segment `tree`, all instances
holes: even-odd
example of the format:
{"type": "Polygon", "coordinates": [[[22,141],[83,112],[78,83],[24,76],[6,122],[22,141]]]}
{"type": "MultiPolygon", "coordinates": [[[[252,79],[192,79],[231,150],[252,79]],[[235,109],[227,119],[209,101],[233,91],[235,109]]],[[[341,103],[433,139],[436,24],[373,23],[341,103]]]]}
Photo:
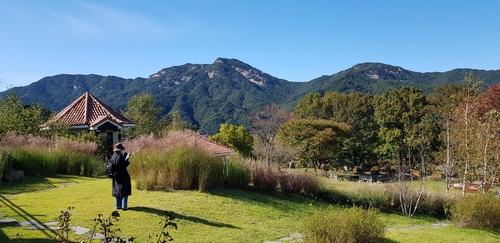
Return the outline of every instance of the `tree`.
{"type": "Polygon", "coordinates": [[[374,96],[360,93],[350,93],[348,94],[333,92],[325,94],[322,101],[324,115],[326,119],[330,119],[337,122],[342,122],[349,125],[351,130],[352,136],[346,139],[342,151],[343,157],[346,161],[350,161],[352,166],[362,164],[360,163],[371,164],[378,162],[378,157],[374,152],[376,147],[379,146],[380,141],[378,137],[378,132],[379,126],[375,120],[374,114],[375,110],[373,103],[374,96]]]}
{"type": "Polygon", "coordinates": [[[380,135],[384,143],[380,150],[385,154],[387,159],[392,159],[396,164],[397,185],[401,210],[407,216],[412,217],[417,209],[421,198],[424,192],[424,181],[426,166],[426,162],[430,158],[431,152],[437,149],[436,143],[437,139],[436,124],[429,114],[428,109],[429,109],[425,94],[420,90],[413,87],[406,86],[398,90],[387,91],[376,98],[376,106],[375,115],[376,119],[380,125],[380,135]],[[416,194],[414,194],[415,189],[412,189],[413,175],[407,181],[407,172],[418,168],[420,179],[420,186],[416,194]]]}
{"type": "Polygon", "coordinates": [[[258,161],[269,161],[268,167],[272,163],[274,163],[283,166],[291,166],[291,164],[294,160],[298,154],[298,152],[295,148],[281,144],[277,141],[269,147],[263,145],[261,139],[254,134],[254,142],[252,154],[258,161]]]}
{"type": "Polygon", "coordinates": [[[135,95],[129,100],[125,109],[122,113],[124,116],[131,120],[135,123],[135,127],[127,128],[125,132],[129,137],[135,137],[141,135],[147,135],[151,134],[158,135],[158,132],[161,131],[161,126],[158,127],[159,117],[162,113],[162,107],[154,105],[154,98],[152,94],[147,93],[143,93],[138,95],[135,95]]]}
{"type": "Polygon", "coordinates": [[[41,133],[39,126],[48,120],[50,113],[46,108],[41,105],[23,105],[16,93],[10,93],[6,99],[0,98],[0,136],[3,136],[7,132],[13,132],[20,135],[29,135],[27,134],[38,135],[41,133]]]}
{"type": "Polygon", "coordinates": [[[480,179],[483,192],[484,194],[485,192],[486,185],[491,176],[493,179],[497,178],[500,167],[500,162],[499,160],[500,154],[499,150],[500,146],[500,112],[496,109],[492,109],[483,115],[483,119],[477,121],[479,126],[478,132],[480,132],[478,141],[473,144],[477,147],[479,158],[476,159],[475,168],[475,173],[480,179]]]}
{"type": "Polygon", "coordinates": [[[425,191],[424,188],[426,172],[428,165],[428,161],[432,160],[432,152],[437,150],[438,137],[437,136],[439,129],[437,123],[429,115],[427,118],[423,118],[419,123],[413,125],[405,138],[405,144],[409,147],[408,151],[415,151],[417,158],[413,163],[411,159],[409,159],[399,163],[398,169],[396,174],[397,178],[396,187],[399,192],[400,209],[406,216],[411,217],[416,213],[421,199],[425,191]],[[418,189],[411,185],[414,183],[413,172],[409,179],[406,172],[413,169],[417,169],[421,172],[419,174],[418,189]]]}
{"type": "Polygon", "coordinates": [[[472,134],[474,134],[473,130],[472,120],[476,111],[477,110],[471,109],[474,102],[477,98],[480,92],[480,88],[483,81],[479,78],[475,76],[471,72],[465,76],[463,80],[464,93],[460,97],[461,104],[456,111],[457,112],[457,118],[453,125],[457,126],[456,133],[453,133],[457,149],[456,157],[457,162],[455,165],[462,179],[462,192],[464,196],[467,182],[475,179],[474,176],[470,172],[471,160],[473,155],[472,144],[472,134]]]}
{"type": "Polygon", "coordinates": [[[248,118],[252,126],[252,131],[260,141],[260,145],[259,148],[262,148],[262,154],[264,155],[266,163],[269,166],[271,162],[272,153],[276,152],[277,147],[275,145],[275,138],[280,126],[286,122],[292,116],[283,109],[281,109],[278,105],[275,104],[271,105],[267,105],[264,110],[254,111],[249,114],[248,118]]]}
{"type": "Polygon", "coordinates": [[[289,146],[298,148],[300,152],[299,159],[303,160],[308,163],[316,165],[315,168],[319,165],[324,164],[334,164],[338,162],[339,152],[343,145],[343,141],[351,135],[349,126],[347,124],[326,120],[292,119],[280,127],[277,139],[289,146]]]}
{"type": "Polygon", "coordinates": [[[216,134],[210,137],[209,140],[231,148],[235,149],[237,152],[246,157],[251,156],[252,149],[253,143],[253,138],[252,134],[247,131],[243,125],[238,126],[226,124],[221,124],[220,126],[219,133],[216,134]]]}
{"type": "Polygon", "coordinates": [[[295,109],[295,115],[301,118],[310,119],[326,119],[338,122],[343,122],[349,125],[351,129],[352,136],[346,140],[342,149],[342,159],[354,166],[363,163],[371,164],[378,160],[377,156],[374,152],[375,148],[379,145],[378,132],[379,127],[374,118],[374,113],[373,96],[360,93],[349,93],[349,94],[334,92],[328,92],[322,97],[319,93],[308,94],[299,102],[295,109]]]}
{"type": "Polygon", "coordinates": [[[196,131],[196,126],[192,125],[187,121],[183,120],[179,112],[180,111],[174,111],[163,117],[158,121],[158,125],[161,135],[161,136],[165,136],[171,131],[175,131],[192,130],[196,131]]]}
{"type": "Polygon", "coordinates": [[[325,119],[325,118],[323,114],[323,106],[321,96],[319,93],[308,93],[304,98],[300,100],[294,109],[294,113],[298,116],[305,119],[325,119]]]}
{"type": "Polygon", "coordinates": [[[30,105],[24,105],[24,109],[22,113],[23,120],[22,125],[25,128],[23,133],[27,134],[40,135],[42,132],[39,126],[45,122],[47,122],[51,116],[51,112],[42,105],[36,104],[30,105]]]}
{"type": "Polygon", "coordinates": [[[499,139],[500,125],[500,114],[499,110],[500,106],[500,97],[497,96],[500,94],[500,86],[490,86],[485,92],[481,94],[471,103],[470,107],[472,116],[471,123],[471,137],[475,140],[470,143],[472,151],[470,169],[471,179],[477,180],[481,181],[482,188],[484,193],[488,179],[496,177],[499,166],[499,154],[498,150],[500,143],[499,139]]]}
{"type": "Polygon", "coordinates": [[[427,104],[424,93],[419,89],[412,87],[405,86],[398,90],[392,90],[384,92],[381,96],[376,96],[375,101],[376,106],[375,113],[375,118],[380,126],[380,130],[379,134],[383,142],[382,146],[379,148],[380,152],[386,156],[386,159],[395,159],[397,163],[401,163],[405,160],[412,161],[414,153],[405,139],[411,136],[413,131],[413,126],[421,122],[426,112],[425,108],[427,104]]]}
{"type": "Polygon", "coordinates": [[[455,160],[452,159],[456,149],[453,145],[451,139],[452,124],[456,119],[456,109],[462,102],[461,98],[465,94],[465,90],[463,86],[451,84],[451,85],[436,86],[434,89],[435,92],[428,95],[426,100],[431,104],[430,110],[432,114],[440,123],[442,139],[446,148],[443,152],[445,153],[444,160],[444,169],[443,173],[445,177],[446,193],[448,193],[452,185],[452,179],[455,160]]]}

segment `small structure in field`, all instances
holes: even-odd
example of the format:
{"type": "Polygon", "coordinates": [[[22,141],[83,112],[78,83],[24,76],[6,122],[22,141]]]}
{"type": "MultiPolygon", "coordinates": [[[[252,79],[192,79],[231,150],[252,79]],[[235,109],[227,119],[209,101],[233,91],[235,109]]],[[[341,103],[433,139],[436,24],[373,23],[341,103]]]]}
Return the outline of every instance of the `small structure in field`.
{"type": "Polygon", "coordinates": [[[120,140],[119,132],[126,127],[132,127],[136,124],[133,122],[103,103],[87,91],[72,103],[60,112],[52,119],[46,123],[41,125],[41,129],[49,129],[53,126],[64,126],[68,127],[70,133],[77,135],[94,131],[99,137],[107,151],[112,153],[113,145],[120,140]]]}

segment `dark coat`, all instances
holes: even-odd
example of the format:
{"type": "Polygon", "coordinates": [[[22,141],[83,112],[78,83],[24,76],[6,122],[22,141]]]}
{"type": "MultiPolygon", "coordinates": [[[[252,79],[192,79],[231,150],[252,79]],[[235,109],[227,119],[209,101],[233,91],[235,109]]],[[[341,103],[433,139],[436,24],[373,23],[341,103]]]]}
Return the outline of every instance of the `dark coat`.
{"type": "Polygon", "coordinates": [[[111,162],[113,163],[117,170],[112,181],[112,197],[121,197],[131,195],[131,179],[127,170],[127,166],[131,163],[127,160],[125,160],[125,156],[120,152],[114,152],[111,158],[111,162]]]}

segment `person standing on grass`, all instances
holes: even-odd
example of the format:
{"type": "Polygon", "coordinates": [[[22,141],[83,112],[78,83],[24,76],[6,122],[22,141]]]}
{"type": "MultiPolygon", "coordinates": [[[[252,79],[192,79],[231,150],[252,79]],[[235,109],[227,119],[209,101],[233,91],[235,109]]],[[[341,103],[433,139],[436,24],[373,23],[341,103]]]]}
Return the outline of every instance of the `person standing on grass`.
{"type": "Polygon", "coordinates": [[[128,210],[128,196],[131,195],[131,179],[127,170],[127,166],[130,165],[129,158],[122,153],[125,148],[121,143],[114,144],[114,152],[111,158],[111,162],[113,163],[115,173],[112,179],[112,196],[115,197],[115,205],[117,209],[128,210]]]}

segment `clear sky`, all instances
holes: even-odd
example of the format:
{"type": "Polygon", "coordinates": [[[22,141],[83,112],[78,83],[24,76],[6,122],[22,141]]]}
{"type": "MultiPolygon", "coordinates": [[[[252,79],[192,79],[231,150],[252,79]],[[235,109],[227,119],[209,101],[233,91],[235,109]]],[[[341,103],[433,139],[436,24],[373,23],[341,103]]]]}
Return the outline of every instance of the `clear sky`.
{"type": "Polygon", "coordinates": [[[273,76],[291,81],[308,81],[323,75],[330,75],[364,62],[380,62],[419,72],[448,71],[457,68],[470,68],[490,70],[500,70],[500,1],[424,0],[413,1],[399,0],[294,1],[290,0],[178,0],[144,1],[118,0],[114,1],[80,0],[6,0],[0,2],[0,92],[11,86],[25,86],[46,76],[61,74],[93,74],[118,76],[125,78],[146,77],[164,68],[189,63],[210,64],[220,57],[237,59],[273,76]]]}

